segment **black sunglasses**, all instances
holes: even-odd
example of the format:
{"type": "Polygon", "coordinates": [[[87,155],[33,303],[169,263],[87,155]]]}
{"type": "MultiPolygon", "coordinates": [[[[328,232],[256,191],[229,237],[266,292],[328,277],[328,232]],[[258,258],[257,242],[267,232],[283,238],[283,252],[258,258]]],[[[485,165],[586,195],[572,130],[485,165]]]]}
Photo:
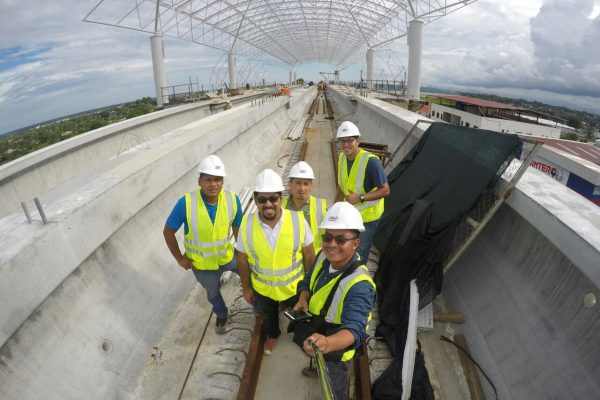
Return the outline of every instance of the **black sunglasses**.
{"type": "Polygon", "coordinates": [[[278,196],[274,195],[274,196],[267,197],[257,196],[256,198],[256,202],[260,204],[265,204],[268,200],[271,204],[275,204],[280,198],[280,196],[278,196]]]}
{"type": "Polygon", "coordinates": [[[343,246],[346,242],[358,239],[358,237],[348,238],[341,235],[335,236],[326,233],[322,235],[321,234],[322,241],[325,243],[329,243],[333,240],[336,240],[335,241],[338,245],[343,246]]]}

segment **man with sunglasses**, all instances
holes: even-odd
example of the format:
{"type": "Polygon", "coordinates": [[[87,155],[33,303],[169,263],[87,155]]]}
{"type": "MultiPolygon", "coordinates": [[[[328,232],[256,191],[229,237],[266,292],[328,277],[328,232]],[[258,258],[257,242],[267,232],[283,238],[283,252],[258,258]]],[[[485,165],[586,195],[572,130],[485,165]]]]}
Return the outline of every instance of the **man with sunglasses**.
{"type": "Polygon", "coordinates": [[[313,182],[315,178],[313,170],[308,163],[304,161],[300,161],[290,168],[289,179],[289,187],[290,195],[283,200],[282,208],[303,213],[306,220],[310,225],[311,231],[314,237],[313,246],[316,253],[321,249],[321,234],[324,232],[319,232],[318,226],[327,210],[326,200],[311,195],[313,182]]]}
{"type": "MultiPolygon", "coordinates": [[[[302,346],[305,352],[313,356],[311,342],[315,344],[324,355],[336,400],[348,399],[348,380],[351,361],[359,347],[367,337],[367,326],[375,300],[375,285],[363,260],[359,260],[356,252],[360,243],[359,234],[364,228],[361,215],[353,206],[346,202],[337,202],[330,208],[319,228],[324,228],[322,251],[318,255],[313,268],[298,285],[299,299],[293,310],[305,310],[312,314],[310,323],[295,323],[294,341],[302,346]]],[[[311,375],[309,369],[305,368],[302,375],[311,375]]]]}
{"type": "Polygon", "coordinates": [[[225,334],[228,311],[220,291],[220,280],[224,271],[237,272],[233,246],[230,241],[230,228],[236,238],[242,218],[242,208],[238,196],[232,192],[223,189],[224,177],[226,176],[224,164],[218,156],[210,155],[200,162],[197,170],[200,175],[198,179],[199,190],[187,194],[179,199],[168,218],[164,227],[163,234],[168,248],[179,265],[186,270],[191,269],[197,280],[206,290],[208,300],[211,304],[216,317],[215,333],[225,334]],[[181,253],[175,234],[183,224],[185,253],[181,253]]]}
{"type": "Polygon", "coordinates": [[[382,164],[376,156],[360,148],[360,133],[357,126],[349,121],[343,121],[337,131],[336,138],[341,149],[338,161],[337,192],[336,201],[346,201],[354,205],[361,215],[363,219],[365,230],[360,236],[361,242],[358,252],[362,260],[366,263],[377,227],[384,210],[384,198],[389,196],[390,190],[382,164]]]}
{"type": "Polygon", "coordinates": [[[257,212],[244,215],[236,245],[239,271],[244,299],[251,304],[255,304],[259,312],[264,317],[267,336],[263,350],[266,355],[271,355],[276,345],[276,341],[281,332],[279,328],[279,307],[281,302],[291,308],[297,301],[297,285],[314,261],[313,236],[309,226],[301,213],[281,209],[283,186],[281,178],[274,170],[266,169],[259,173],[255,180],[254,195],[257,212]]]}

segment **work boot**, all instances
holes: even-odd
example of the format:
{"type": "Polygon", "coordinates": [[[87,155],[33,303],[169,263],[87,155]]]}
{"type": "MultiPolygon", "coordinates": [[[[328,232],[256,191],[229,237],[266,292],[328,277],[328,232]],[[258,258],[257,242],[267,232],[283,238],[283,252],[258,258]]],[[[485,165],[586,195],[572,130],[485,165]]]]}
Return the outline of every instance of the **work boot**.
{"type": "Polygon", "coordinates": [[[227,317],[221,317],[223,318],[218,317],[216,321],[215,328],[215,332],[218,334],[224,334],[226,333],[226,329],[227,317]]]}
{"type": "Polygon", "coordinates": [[[267,335],[267,337],[265,341],[263,350],[265,355],[271,355],[274,350],[276,346],[277,339],[271,337],[267,335]]]}

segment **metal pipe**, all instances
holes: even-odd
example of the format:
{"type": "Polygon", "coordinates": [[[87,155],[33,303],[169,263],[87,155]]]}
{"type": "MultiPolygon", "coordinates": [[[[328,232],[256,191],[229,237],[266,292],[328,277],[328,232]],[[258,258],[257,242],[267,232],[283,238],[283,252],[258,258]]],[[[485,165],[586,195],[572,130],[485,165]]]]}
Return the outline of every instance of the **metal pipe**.
{"type": "Polygon", "coordinates": [[[32,223],[32,218],[27,206],[25,202],[21,202],[22,207],[27,218],[28,222],[28,223],[32,223]]]}
{"type": "Polygon", "coordinates": [[[36,198],[38,197],[34,198],[34,201],[42,219],[43,223],[47,225],[48,221],[44,212],[41,204],[38,198],[36,198]]]}

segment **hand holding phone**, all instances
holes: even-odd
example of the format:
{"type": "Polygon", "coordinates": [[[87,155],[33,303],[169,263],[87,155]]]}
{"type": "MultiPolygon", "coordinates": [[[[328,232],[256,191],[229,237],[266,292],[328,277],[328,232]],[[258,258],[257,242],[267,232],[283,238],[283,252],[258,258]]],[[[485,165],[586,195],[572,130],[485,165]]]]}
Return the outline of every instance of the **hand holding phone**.
{"type": "Polygon", "coordinates": [[[292,321],[299,321],[309,319],[313,316],[311,314],[305,311],[301,310],[287,310],[283,312],[285,316],[292,321]]]}

